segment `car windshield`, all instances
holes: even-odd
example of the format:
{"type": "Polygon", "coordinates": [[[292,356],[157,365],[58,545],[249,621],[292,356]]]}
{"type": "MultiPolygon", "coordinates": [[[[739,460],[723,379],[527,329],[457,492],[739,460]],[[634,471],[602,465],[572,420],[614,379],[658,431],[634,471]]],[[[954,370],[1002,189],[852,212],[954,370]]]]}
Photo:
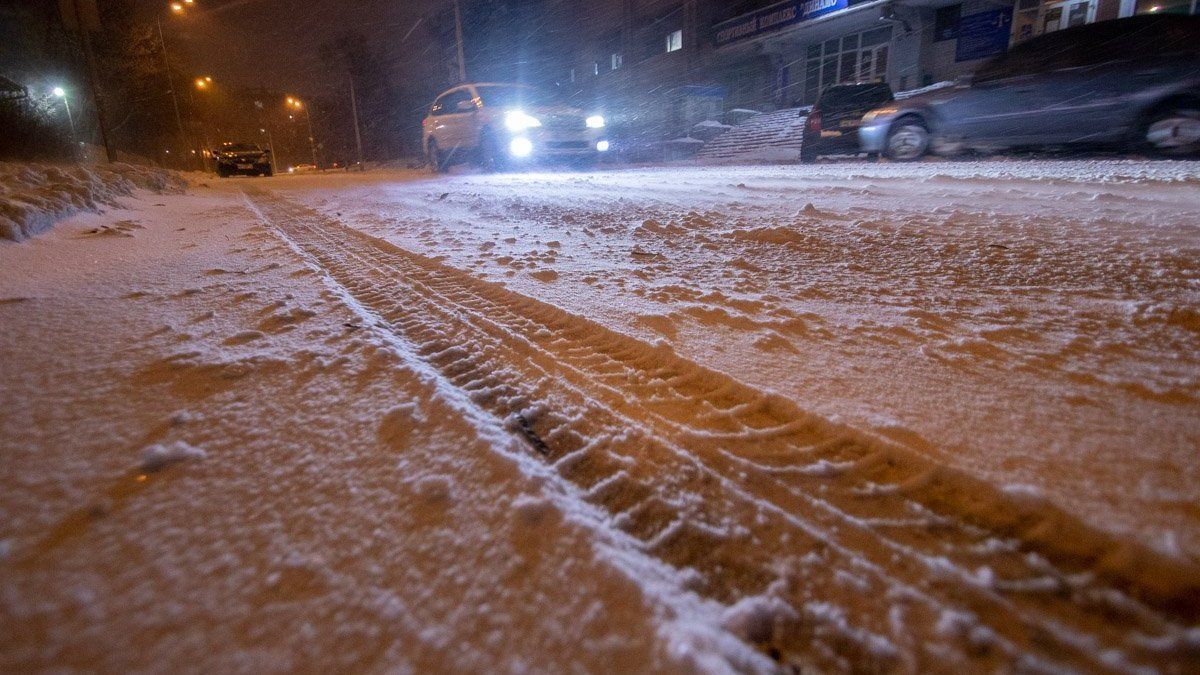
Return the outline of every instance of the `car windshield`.
{"type": "Polygon", "coordinates": [[[498,107],[547,107],[561,104],[551,93],[532,87],[484,85],[476,88],[479,96],[485,106],[498,107]]]}
{"type": "Polygon", "coordinates": [[[232,143],[223,145],[221,149],[226,152],[237,152],[260,151],[260,148],[254,145],[245,143],[232,143]]]}

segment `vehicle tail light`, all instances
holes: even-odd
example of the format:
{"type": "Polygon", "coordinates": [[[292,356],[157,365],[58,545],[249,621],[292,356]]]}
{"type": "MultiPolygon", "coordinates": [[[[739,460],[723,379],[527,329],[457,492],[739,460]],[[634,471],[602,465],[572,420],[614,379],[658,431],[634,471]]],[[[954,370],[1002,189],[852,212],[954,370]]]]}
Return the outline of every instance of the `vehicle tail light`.
{"type": "Polygon", "coordinates": [[[821,114],[817,111],[812,111],[807,119],[806,126],[808,131],[814,133],[819,133],[821,130],[821,114]]]}

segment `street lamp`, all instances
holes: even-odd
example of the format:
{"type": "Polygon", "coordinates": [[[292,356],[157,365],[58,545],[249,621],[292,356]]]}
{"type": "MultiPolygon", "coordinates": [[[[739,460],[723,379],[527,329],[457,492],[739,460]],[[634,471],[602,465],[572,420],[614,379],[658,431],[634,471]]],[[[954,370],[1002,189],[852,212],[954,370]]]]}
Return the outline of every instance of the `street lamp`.
{"type": "Polygon", "coordinates": [[[295,109],[304,111],[308,128],[308,137],[314,170],[319,169],[315,140],[312,123],[311,114],[307,106],[304,105],[300,99],[289,95],[286,99],[287,105],[295,109]]]}
{"type": "Polygon", "coordinates": [[[53,88],[52,92],[55,97],[62,99],[68,120],[72,144],[74,144],[75,138],[75,129],[68,99],[64,88],[60,86],[57,86],[53,88]]]}
{"type": "MultiPolygon", "coordinates": [[[[177,93],[174,86],[167,49],[162,28],[161,16],[156,16],[156,24],[168,87],[170,93],[180,141],[185,148],[190,145],[182,122],[177,93]]],[[[170,3],[170,9],[176,14],[181,14],[184,9],[184,4],[177,2],[170,3]]],[[[194,4],[195,0],[184,0],[188,6],[194,4]]]]}

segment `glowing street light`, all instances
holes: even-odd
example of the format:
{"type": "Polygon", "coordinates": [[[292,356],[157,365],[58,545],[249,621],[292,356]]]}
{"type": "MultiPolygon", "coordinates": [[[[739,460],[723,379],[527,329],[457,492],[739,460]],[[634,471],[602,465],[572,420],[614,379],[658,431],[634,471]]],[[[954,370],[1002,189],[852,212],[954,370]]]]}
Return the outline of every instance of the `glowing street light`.
{"type": "Polygon", "coordinates": [[[205,90],[211,85],[212,81],[212,77],[199,77],[195,79],[195,87],[198,89],[205,90]]]}
{"type": "Polygon", "coordinates": [[[70,108],[66,90],[62,86],[57,86],[52,89],[52,94],[56,97],[62,99],[68,120],[72,143],[75,139],[75,129],[73,121],[73,117],[70,108]]]}
{"type": "MultiPolygon", "coordinates": [[[[298,98],[293,96],[287,96],[286,101],[287,105],[297,110],[304,110],[306,121],[308,128],[308,141],[309,139],[313,166],[317,169],[317,156],[315,138],[312,125],[311,112],[304,106],[302,101],[298,98]]],[[[289,119],[295,120],[294,115],[289,115],[289,119]]]]}
{"type": "MultiPolygon", "coordinates": [[[[160,14],[155,19],[162,57],[165,77],[166,77],[180,142],[184,148],[190,145],[188,135],[185,131],[179,106],[178,97],[171,71],[171,66],[166,44],[160,14]]],[[[196,0],[185,0],[181,3],[177,0],[169,3],[170,11],[176,15],[182,15],[186,6],[193,6],[196,0]]]]}

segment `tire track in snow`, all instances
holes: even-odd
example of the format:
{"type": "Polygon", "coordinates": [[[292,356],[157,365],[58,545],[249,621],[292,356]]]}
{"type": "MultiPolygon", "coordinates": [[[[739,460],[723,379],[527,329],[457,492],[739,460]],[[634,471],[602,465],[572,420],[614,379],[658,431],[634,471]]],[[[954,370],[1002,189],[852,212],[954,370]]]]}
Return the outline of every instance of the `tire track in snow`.
{"type": "Polygon", "coordinates": [[[610,523],[638,541],[643,552],[689,574],[691,591],[726,605],[726,626],[784,664],[841,670],[951,671],[965,669],[1186,670],[1200,640],[1187,626],[1198,616],[1195,569],[1111,539],[1043,503],[1026,500],[809,415],[781,397],[758,391],[655,347],[353,230],[324,215],[262,192],[251,197],[266,220],[353,298],[389,324],[385,327],[415,346],[416,355],[490,414],[500,418],[587,501],[610,515],[610,523]]]}

